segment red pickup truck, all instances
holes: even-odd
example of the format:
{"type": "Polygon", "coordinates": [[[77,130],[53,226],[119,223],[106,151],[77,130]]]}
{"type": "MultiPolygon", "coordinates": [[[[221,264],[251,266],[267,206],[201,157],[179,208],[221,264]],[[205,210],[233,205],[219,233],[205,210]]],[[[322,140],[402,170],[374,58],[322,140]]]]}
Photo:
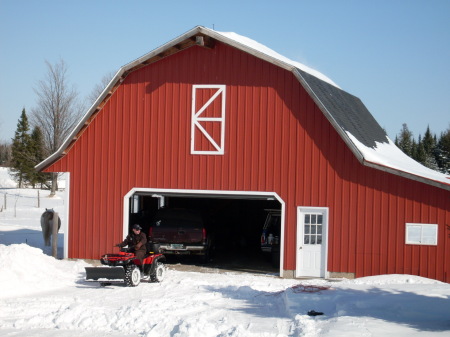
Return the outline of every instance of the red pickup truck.
{"type": "Polygon", "coordinates": [[[149,231],[149,242],[159,244],[160,252],[164,254],[185,254],[198,255],[202,257],[203,262],[207,262],[210,256],[212,239],[208,234],[202,217],[200,213],[193,210],[169,208],[163,208],[157,211],[150,224],[149,231]]]}

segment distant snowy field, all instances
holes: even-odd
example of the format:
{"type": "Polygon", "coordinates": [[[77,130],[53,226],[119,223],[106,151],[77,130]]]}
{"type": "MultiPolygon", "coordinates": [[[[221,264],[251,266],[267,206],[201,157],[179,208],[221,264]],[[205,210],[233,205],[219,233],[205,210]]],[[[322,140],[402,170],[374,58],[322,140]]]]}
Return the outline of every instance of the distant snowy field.
{"type": "MultiPolygon", "coordinates": [[[[8,177],[6,169],[0,167],[0,209],[3,205],[4,195],[8,193],[7,206],[0,214],[0,336],[29,337],[90,337],[94,336],[201,337],[217,337],[348,336],[450,336],[450,284],[410,275],[386,275],[349,280],[289,280],[267,275],[255,275],[247,273],[202,273],[168,270],[166,279],[161,284],[141,283],[137,288],[127,288],[120,284],[104,287],[84,280],[85,262],[52,259],[50,249],[43,246],[39,218],[44,209],[52,207],[63,214],[65,206],[64,193],[60,192],[56,198],[48,198],[48,191],[40,191],[40,209],[36,203],[37,190],[14,189],[15,185],[8,177]],[[311,309],[324,314],[315,317],[306,315],[311,309]]],[[[61,252],[64,233],[59,233],[59,248],[61,252]]]]}

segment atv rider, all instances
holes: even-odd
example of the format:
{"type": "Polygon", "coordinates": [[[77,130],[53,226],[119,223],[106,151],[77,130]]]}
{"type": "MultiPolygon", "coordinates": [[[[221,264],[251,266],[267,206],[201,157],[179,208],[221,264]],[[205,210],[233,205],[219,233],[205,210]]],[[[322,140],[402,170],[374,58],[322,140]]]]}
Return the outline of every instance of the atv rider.
{"type": "Polygon", "coordinates": [[[136,256],[140,261],[142,265],[143,258],[146,253],[146,247],[147,239],[145,233],[141,232],[142,228],[139,224],[135,224],[132,229],[132,233],[129,234],[122,243],[117,244],[116,246],[121,248],[127,246],[130,248],[130,252],[134,252],[136,256]]]}

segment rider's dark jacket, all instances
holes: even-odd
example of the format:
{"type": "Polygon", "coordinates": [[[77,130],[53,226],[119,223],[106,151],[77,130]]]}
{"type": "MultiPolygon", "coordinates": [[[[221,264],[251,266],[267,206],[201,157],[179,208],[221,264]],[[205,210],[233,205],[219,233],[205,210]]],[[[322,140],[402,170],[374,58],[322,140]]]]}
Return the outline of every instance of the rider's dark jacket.
{"type": "Polygon", "coordinates": [[[118,244],[119,247],[123,247],[128,246],[128,247],[133,249],[136,253],[141,252],[145,254],[146,250],[146,246],[147,240],[145,233],[141,231],[138,235],[133,232],[128,235],[122,243],[118,244]]]}

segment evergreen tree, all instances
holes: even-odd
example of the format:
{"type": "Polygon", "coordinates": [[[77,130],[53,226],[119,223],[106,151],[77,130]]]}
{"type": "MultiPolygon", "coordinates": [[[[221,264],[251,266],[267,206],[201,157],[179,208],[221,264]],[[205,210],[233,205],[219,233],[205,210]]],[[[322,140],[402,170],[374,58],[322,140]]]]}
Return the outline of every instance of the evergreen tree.
{"type": "Polygon", "coordinates": [[[438,140],[437,136],[432,134],[428,125],[428,127],[423,138],[419,135],[417,144],[405,123],[400,132],[400,136],[396,136],[395,143],[402,151],[415,160],[423,165],[437,171],[439,171],[450,175],[450,126],[446,131],[442,133],[438,140]]]}
{"type": "Polygon", "coordinates": [[[15,132],[15,136],[13,139],[11,153],[12,156],[11,161],[11,170],[14,180],[18,183],[18,187],[22,188],[32,174],[34,170],[33,164],[30,159],[31,155],[30,150],[30,145],[31,141],[29,133],[29,125],[28,120],[25,109],[23,109],[21,116],[18,122],[16,131],[15,132]]]}
{"type": "Polygon", "coordinates": [[[404,123],[400,132],[400,135],[396,144],[404,153],[411,157],[412,157],[413,145],[413,137],[412,133],[408,128],[406,123],[404,123]]]}
{"type": "MultiPolygon", "coordinates": [[[[36,126],[33,130],[31,134],[31,138],[30,149],[32,162],[34,166],[41,162],[45,159],[44,148],[44,140],[42,132],[40,128],[36,126]]],[[[33,187],[33,188],[38,184],[45,184],[50,178],[48,174],[49,173],[39,172],[35,170],[30,177],[29,180],[33,187]]]]}
{"type": "Polygon", "coordinates": [[[437,155],[436,158],[439,168],[440,171],[447,174],[450,174],[450,126],[445,132],[441,133],[441,135],[437,143],[437,152],[436,150],[437,155]]]}
{"type": "Polygon", "coordinates": [[[432,152],[433,149],[435,145],[433,136],[432,135],[429,126],[428,126],[426,130],[425,134],[422,141],[423,142],[424,150],[425,150],[427,154],[432,152]]]}
{"type": "Polygon", "coordinates": [[[431,133],[429,126],[428,126],[422,141],[423,147],[425,154],[425,160],[423,163],[423,165],[437,171],[439,170],[438,164],[437,164],[435,156],[436,152],[436,144],[435,139],[431,133]]]}
{"type": "Polygon", "coordinates": [[[3,142],[0,145],[0,166],[8,166],[10,165],[11,155],[11,143],[3,142]]]}
{"type": "Polygon", "coordinates": [[[423,143],[421,139],[421,135],[419,135],[419,139],[417,145],[415,146],[415,150],[414,155],[412,158],[424,165],[426,161],[426,154],[423,143]]]}

